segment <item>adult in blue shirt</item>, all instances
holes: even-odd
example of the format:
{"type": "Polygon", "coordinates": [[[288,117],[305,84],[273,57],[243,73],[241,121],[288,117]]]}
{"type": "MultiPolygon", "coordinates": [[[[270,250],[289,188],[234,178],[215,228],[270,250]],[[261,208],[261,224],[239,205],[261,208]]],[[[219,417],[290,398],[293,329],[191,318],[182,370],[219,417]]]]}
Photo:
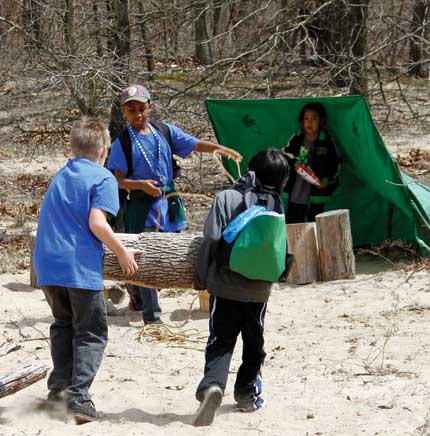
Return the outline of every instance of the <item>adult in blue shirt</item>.
{"type": "MultiPolygon", "coordinates": [[[[113,142],[108,164],[108,169],[113,170],[121,189],[128,190],[129,194],[124,206],[124,224],[126,233],[139,233],[147,231],[177,232],[186,227],[185,217],[181,214],[176,214],[171,202],[165,195],[175,191],[175,186],[173,180],[172,153],[182,158],[187,157],[192,151],[212,153],[216,151],[239,162],[242,157],[238,152],[218,144],[196,138],[186,133],[177,127],[166,123],[171,135],[171,148],[164,136],[150,123],[149,118],[152,107],[150,94],[144,86],[139,84],[134,84],[123,90],[121,94],[121,102],[122,110],[128,122],[128,132],[131,142],[132,166],[129,172],[126,158],[119,139],[113,142]]],[[[157,289],[132,286],[131,299],[131,308],[135,310],[142,310],[144,324],[160,323],[161,309],[158,302],[157,289]]]]}

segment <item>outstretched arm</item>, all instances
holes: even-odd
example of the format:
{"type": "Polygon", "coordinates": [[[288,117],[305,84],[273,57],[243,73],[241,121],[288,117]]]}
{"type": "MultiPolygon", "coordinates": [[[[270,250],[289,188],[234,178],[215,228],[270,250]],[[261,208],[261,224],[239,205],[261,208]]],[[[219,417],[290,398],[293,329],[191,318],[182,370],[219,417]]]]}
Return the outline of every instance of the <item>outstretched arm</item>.
{"type": "Polygon", "coordinates": [[[230,148],[208,141],[200,140],[195,146],[194,150],[199,152],[208,153],[218,152],[228,158],[240,162],[242,159],[242,155],[236,151],[230,148]]]}

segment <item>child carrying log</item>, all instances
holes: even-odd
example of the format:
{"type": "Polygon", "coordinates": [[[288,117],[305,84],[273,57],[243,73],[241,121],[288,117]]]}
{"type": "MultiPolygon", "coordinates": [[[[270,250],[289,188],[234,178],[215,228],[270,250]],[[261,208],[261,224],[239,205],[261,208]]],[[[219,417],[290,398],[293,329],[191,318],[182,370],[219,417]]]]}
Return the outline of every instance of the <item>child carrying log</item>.
{"type": "MultiPolygon", "coordinates": [[[[210,317],[209,326],[210,332],[205,353],[205,361],[204,376],[197,388],[196,398],[201,403],[194,420],[194,426],[203,426],[210,425],[221,402],[226,386],[230,363],[238,335],[242,334],[243,346],[242,363],[238,371],[234,388],[234,397],[240,410],[248,412],[256,411],[263,406],[261,368],[265,358],[264,343],[264,323],[267,303],[273,283],[265,280],[250,279],[226,266],[223,261],[224,253],[220,253],[220,249],[223,245],[223,233],[229,224],[239,215],[250,210],[247,205],[248,193],[265,199],[268,213],[281,214],[281,223],[285,230],[285,224],[280,195],[284,188],[288,178],[288,162],[279,150],[271,148],[256,154],[249,163],[247,173],[237,181],[233,188],[217,194],[205,224],[203,240],[199,249],[195,281],[195,289],[207,289],[210,295],[210,317]]],[[[284,246],[286,242],[284,232],[284,246]]]]}
{"type": "Polygon", "coordinates": [[[107,245],[116,256],[124,274],[131,275],[139,269],[134,257],[140,250],[125,248],[115,235],[106,220],[107,212],[116,215],[119,209],[118,184],[111,172],[103,167],[110,142],[108,128],[99,118],[84,118],[74,124],[71,133],[71,148],[74,156],[54,177],[47,191],[41,207],[34,253],[34,264],[38,285],[41,286],[52,311],[54,321],[50,328],[51,348],[53,368],[48,380],[48,401],[66,401],[67,408],[73,415],[77,424],[93,421],[98,417],[89,390],[100,365],[107,340],[107,319],[102,280],[103,244],[107,245]]]}

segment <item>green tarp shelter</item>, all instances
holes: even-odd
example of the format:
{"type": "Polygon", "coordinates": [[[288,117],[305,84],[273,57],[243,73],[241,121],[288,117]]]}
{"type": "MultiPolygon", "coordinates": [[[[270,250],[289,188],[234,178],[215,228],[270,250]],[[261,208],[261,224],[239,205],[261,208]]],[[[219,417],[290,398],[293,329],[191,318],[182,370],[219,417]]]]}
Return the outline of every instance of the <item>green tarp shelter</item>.
{"type": "MultiPolygon", "coordinates": [[[[328,116],[328,130],[335,140],[342,160],[339,179],[340,185],[326,206],[326,210],[349,209],[354,247],[375,244],[388,239],[418,244],[422,254],[430,255],[430,189],[401,173],[395,160],[387,150],[374,124],[365,99],[361,95],[340,97],[271,99],[206,100],[206,107],[217,138],[219,142],[240,152],[244,158],[240,168],[243,173],[249,160],[256,152],[269,147],[282,148],[299,128],[298,115],[303,105],[311,101],[319,101],[324,105],[328,116]]],[[[236,178],[237,174],[236,165],[231,161],[224,161],[225,168],[236,178]]]]}

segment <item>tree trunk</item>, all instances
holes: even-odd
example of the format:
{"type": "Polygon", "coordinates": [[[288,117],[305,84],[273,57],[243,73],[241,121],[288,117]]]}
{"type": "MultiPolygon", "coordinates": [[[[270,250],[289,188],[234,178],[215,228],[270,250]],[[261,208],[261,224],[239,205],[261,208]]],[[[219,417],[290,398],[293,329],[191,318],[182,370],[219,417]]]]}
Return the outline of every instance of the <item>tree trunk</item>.
{"type": "Polygon", "coordinates": [[[144,3],[144,0],[139,0],[138,4],[140,17],[139,16],[139,21],[142,39],[143,44],[145,51],[145,56],[147,64],[147,68],[149,72],[154,72],[154,64],[153,53],[149,38],[147,33],[146,18],[144,3]]]}
{"type": "Polygon", "coordinates": [[[102,37],[101,36],[102,33],[101,28],[101,22],[99,4],[99,0],[93,0],[94,28],[94,37],[96,44],[96,52],[99,57],[102,57],[103,55],[102,37]]]}
{"type": "Polygon", "coordinates": [[[351,279],[355,277],[355,260],[353,250],[349,216],[349,210],[337,210],[318,214],[316,218],[317,237],[320,263],[321,280],[328,281],[342,279],[351,279]]]}
{"type": "Polygon", "coordinates": [[[34,365],[29,365],[19,368],[12,372],[0,377],[0,398],[13,394],[18,391],[42,379],[46,376],[48,369],[47,365],[39,364],[32,364],[34,365]]]}
{"type": "Polygon", "coordinates": [[[23,7],[23,22],[25,30],[30,46],[35,43],[36,47],[40,48],[42,44],[42,33],[40,24],[42,16],[41,4],[37,1],[33,0],[24,0],[23,7]]]}
{"type": "Polygon", "coordinates": [[[109,0],[109,5],[108,10],[110,11],[112,24],[110,30],[109,38],[113,59],[113,70],[111,82],[114,95],[111,110],[109,129],[112,139],[116,138],[126,125],[122,114],[120,102],[119,90],[125,87],[128,82],[129,76],[130,40],[130,24],[128,12],[128,0],[109,0]]]}
{"type": "Polygon", "coordinates": [[[287,279],[287,283],[298,284],[304,284],[318,281],[319,277],[319,262],[316,237],[316,228],[315,223],[301,223],[297,224],[288,224],[287,227],[288,252],[294,255],[294,263],[287,279]]]}
{"type": "Polygon", "coordinates": [[[123,276],[115,255],[106,247],[104,261],[104,279],[110,279],[152,288],[194,288],[194,276],[198,250],[202,240],[201,234],[191,233],[152,233],[130,234],[116,234],[125,246],[143,250],[143,254],[135,257],[140,268],[134,276],[128,277],[123,276]]]}
{"type": "Polygon", "coordinates": [[[74,55],[76,50],[75,29],[75,0],[65,0],[65,10],[63,19],[64,25],[64,33],[66,45],[67,50],[68,54],[74,55]]]}
{"type": "Polygon", "coordinates": [[[409,74],[418,77],[426,77],[427,73],[424,63],[426,57],[424,51],[423,42],[428,32],[428,25],[427,20],[428,10],[427,1],[417,0],[414,5],[410,29],[411,36],[409,50],[409,57],[410,63],[409,74]]]}
{"type": "Polygon", "coordinates": [[[212,63],[212,59],[209,41],[209,37],[208,32],[206,18],[207,15],[206,2],[200,2],[199,6],[195,6],[195,30],[196,52],[196,57],[199,62],[203,65],[208,65],[212,63]]]}
{"type": "Polygon", "coordinates": [[[352,23],[351,32],[351,55],[352,53],[350,73],[351,71],[351,81],[349,89],[349,95],[363,95],[367,94],[368,87],[367,82],[367,28],[368,6],[369,0],[362,0],[357,4],[351,5],[351,19],[352,23]]]}

